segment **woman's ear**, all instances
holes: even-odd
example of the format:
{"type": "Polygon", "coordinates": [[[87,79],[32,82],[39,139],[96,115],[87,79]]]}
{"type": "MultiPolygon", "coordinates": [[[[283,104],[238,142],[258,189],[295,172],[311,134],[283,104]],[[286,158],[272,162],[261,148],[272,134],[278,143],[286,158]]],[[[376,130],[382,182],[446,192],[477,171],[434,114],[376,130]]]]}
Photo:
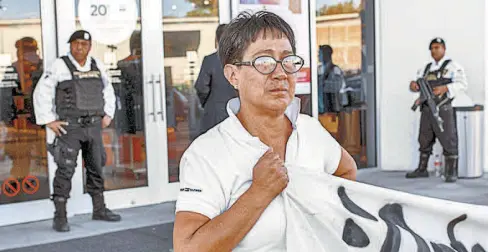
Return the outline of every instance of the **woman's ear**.
{"type": "Polygon", "coordinates": [[[236,88],[238,85],[238,70],[237,66],[228,64],[224,66],[224,74],[226,78],[233,87],[236,88]]]}

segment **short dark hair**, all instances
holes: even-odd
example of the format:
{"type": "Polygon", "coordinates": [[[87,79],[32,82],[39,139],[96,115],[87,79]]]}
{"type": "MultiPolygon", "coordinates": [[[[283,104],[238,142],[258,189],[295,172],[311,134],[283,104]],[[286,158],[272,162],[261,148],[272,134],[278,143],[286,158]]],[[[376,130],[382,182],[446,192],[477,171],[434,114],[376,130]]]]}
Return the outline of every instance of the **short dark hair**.
{"type": "Polygon", "coordinates": [[[226,24],[221,24],[217,27],[216,32],[216,38],[217,42],[219,41],[222,35],[225,30],[226,26],[226,24]]]}
{"type": "Polygon", "coordinates": [[[130,38],[130,48],[131,52],[136,49],[140,49],[142,48],[142,44],[141,31],[139,30],[134,30],[130,38]]]}
{"type": "Polygon", "coordinates": [[[324,55],[331,56],[333,54],[333,50],[331,46],[329,45],[321,45],[320,44],[319,49],[324,55]]]}
{"type": "Polygon", "coordinates": [[[272,37],[281,38],[284,36],[288,39],[292,47],[293,52],[296,53],[296,44],[294,32],[288,23],[279,16],[271,12],[265,11],[259,11],[253,14],[245,11],[241,13],[227,25],[227,26],[219,41],[218,55],[221,61],[222,66],[234,63],[242,60],[244,52],[245,52],[251,43],[256,41],[258,36],[261,31],[265,31],[264,37],[267,32],[271,32],[272,37]]]}

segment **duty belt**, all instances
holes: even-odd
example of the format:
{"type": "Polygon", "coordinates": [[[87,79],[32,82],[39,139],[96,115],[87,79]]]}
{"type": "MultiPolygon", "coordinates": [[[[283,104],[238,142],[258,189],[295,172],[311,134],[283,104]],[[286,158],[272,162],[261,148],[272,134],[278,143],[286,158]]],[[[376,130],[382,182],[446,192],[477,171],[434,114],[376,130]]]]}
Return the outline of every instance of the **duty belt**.
{"type": "Polygon", "coordinates": [[[63,120],[71,124],[88,125],[96,123],[101,121],[101,117],[99,116],[84,116],[86,117],[70,118],[63,120]]]}

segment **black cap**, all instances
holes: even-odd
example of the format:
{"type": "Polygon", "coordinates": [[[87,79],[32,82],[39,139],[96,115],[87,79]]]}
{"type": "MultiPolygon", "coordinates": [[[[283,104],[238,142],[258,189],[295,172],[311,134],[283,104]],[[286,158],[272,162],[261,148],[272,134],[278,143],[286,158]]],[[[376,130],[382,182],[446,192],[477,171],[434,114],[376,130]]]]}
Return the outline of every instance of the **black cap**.
{"type": "Polygon", "coordinates": [[[431,48],[434,43],[438,43],[443,45],[445,48],[445,42],[442,38],[438,37],[437,37],[433,39],[432,40],[429,45],[429,50],[431,50],[431,48]]]}
{"type": "Polygon", "coordinates": [[[80,39],[90,41],[92,40],[91,34],[87,31],[83,30],[78,30],[73,33],[68,41],[68,43],[70,43],[75,40],[80,39]]]}

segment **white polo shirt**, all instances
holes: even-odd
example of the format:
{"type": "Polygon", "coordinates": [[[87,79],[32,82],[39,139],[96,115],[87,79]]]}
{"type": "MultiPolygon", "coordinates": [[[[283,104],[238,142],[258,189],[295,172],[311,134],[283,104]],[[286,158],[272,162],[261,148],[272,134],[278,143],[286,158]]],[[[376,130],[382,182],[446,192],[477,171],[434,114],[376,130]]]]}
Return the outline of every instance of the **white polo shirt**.
{"type": "MultiPolygon", "coordinates": [[[[176,211],[189,211],[199,213],[212,219],[229,209],[237,200],[251,185],[253,168],[259,159],[269,148],[256,137],[252,136],[242,125],[236,116],[241,104],[237,97],[229,101],[227,106],[228,118],[196,139],[185,152],[180,162],[180,191],[176,205],[176,211]]],[[[286,110],[285,114],[292,123],[293,130],[286,147],[285,166],[290,167],[296,164],[311,170],[322,170],[330,174],[335,172],[341,158],[342,148],[336,141],[321,125],[318,120],[304,114],[300,114],[300,100],[296,97],[286,110]]],[[[252,251],[256,252],[265,251],[286,251],[285,235],[286,221],[283,198],[281,194],[274,199],[248,234],[233,251],[252,251]]]]}

